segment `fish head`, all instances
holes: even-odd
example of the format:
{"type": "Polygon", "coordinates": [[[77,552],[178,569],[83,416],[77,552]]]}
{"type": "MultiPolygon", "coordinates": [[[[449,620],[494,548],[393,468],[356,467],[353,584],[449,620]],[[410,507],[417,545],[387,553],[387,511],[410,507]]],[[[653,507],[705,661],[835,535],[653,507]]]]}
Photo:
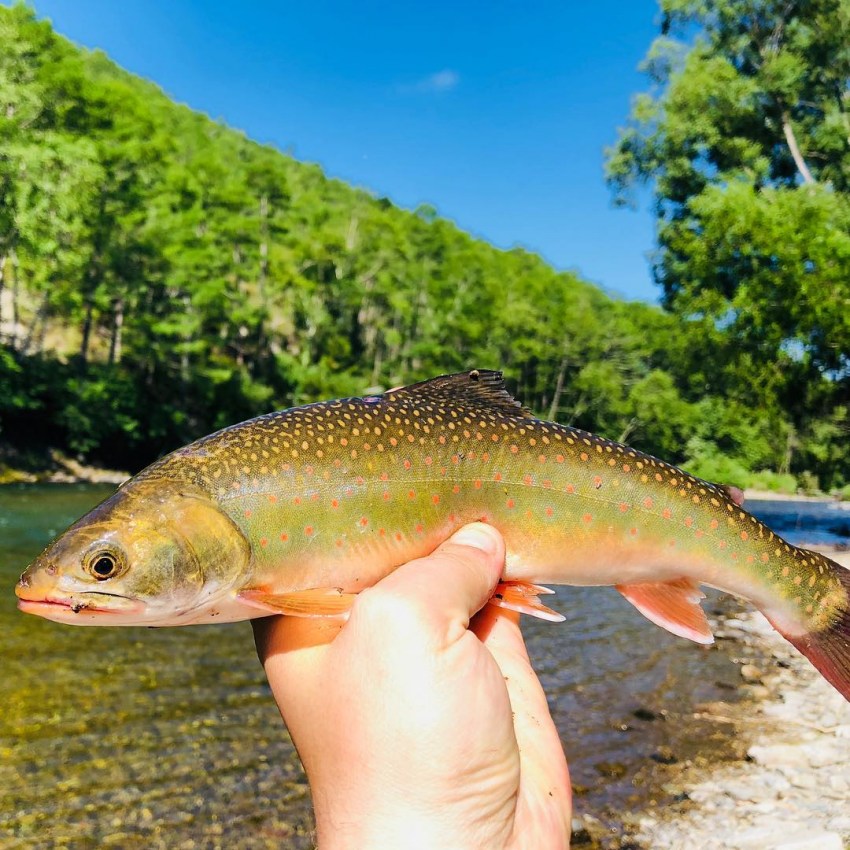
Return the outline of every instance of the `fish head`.
{"type": "Polygon", "coordinates": [[[22,575],[16,588],[19,609],[59,622],[86,625],[168,625],[191,621],[230,592],[249,569],[250,553],[248,541],[226,514],[201,490],[167,481],[129,482],[52,542],[22,575]]]}

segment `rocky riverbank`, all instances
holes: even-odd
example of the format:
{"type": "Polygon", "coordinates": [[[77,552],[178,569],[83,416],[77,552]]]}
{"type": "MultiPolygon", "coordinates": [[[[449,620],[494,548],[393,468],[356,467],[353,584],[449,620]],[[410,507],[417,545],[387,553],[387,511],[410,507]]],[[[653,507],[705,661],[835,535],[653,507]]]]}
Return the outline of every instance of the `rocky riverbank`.
{"type": "MultiPolygon", "coordinates": [[[[758,613],[748,612],[716,624],[717,641],[729,642],[729,650],[740,666],[742,685],[750,699],[735,704],[717,703],[697,707],[696,717],[721,723],[732,724],[745,745],[746,759],[721,766],[708,776],[703,767],[686,766],[670,775],[664,789],[674,803],[639,814],[627,826],[636,847],[684,850],[843,850],[850,847],[850,706],[758,613]]],[[[850,567],[850,555],[833,555],[850,567]]]]}

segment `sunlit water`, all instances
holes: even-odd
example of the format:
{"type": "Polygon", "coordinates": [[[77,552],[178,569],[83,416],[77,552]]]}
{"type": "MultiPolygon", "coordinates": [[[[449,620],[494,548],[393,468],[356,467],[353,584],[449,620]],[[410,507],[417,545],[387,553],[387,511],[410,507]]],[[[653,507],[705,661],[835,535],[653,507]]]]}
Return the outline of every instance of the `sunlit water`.
{"type": "MultiPolygon", "coordinates": [[[[255,655],[249,624],[163,629],[72,628],[18,613],[12,589],[20,571],[51,538],[110,492],[105,488],[54,485],[0,487],[0,846],[6,848],[312,848],[309,791],[299,763],[281,723],[255,655]]],[[[579,788],[575,807],[615,824],[622,809],[638,805],[659,789],[643,787],[646,766],[661,752],[683,759],[707,754],[718,745],[717,729],[688,718],[698,702],[733,698],[739,673],[722,651],[701,648],[672,637],[648,623],[611,589],[563,589],[554,605],[568,616],[560,626],[529,620],[525,626],[531,653],[545,687],[579,788]],[[667,713],[668,719],[641,720],[632,713],[638,708],[667,713]]]]}

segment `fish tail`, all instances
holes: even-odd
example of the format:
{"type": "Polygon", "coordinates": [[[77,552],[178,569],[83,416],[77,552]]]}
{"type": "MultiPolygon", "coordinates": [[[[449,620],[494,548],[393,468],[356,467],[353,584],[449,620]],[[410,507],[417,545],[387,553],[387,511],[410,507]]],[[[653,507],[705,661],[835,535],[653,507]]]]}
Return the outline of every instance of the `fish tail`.
{"type": "Polygon", "coordinates": [[[831,618],[820,627],[800,635],[786,635],[780,627],[778,631],[809,659],[819,672],[850,702],[850,569],[844,568],[823,557],[822,562],[829,567],[837,583],[834,596],[836,600],[831,618]]]}

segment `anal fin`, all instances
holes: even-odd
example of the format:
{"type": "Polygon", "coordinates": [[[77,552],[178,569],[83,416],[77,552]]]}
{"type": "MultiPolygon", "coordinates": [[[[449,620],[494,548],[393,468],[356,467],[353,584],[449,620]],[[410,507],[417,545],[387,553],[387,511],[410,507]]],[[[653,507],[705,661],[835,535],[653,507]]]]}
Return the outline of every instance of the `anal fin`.
{"type": "Polygon", "coordinates": [[[713,644],[714,638],[704,612],[700,606],[700,602],[705,596],[694,581],[686,578],[681,578],[665,582],[645,583],[625,585],[617,585],[616,589],[649,620],[676,635],[704,645],[713,644]]]}
{"type": "Polygon", "coordinates": [[[539,595],[545,595],[554,593],[550,588],[519,581],[504,581],[497,585],[489,603],[495,606],[512,610],[552,622],[561,622],[565,620],[565,616],[542,604],[539,599],[539,595]]]}
{"type": "Polygon", "coordinates": [[[245,604],[272,613],[304,617],[346,616],[356,598],[356,594],[346,593],[339,588],[318,588],[277,594],[261,588],[250,588],[240,591],[237,598],[245,604]]]}

